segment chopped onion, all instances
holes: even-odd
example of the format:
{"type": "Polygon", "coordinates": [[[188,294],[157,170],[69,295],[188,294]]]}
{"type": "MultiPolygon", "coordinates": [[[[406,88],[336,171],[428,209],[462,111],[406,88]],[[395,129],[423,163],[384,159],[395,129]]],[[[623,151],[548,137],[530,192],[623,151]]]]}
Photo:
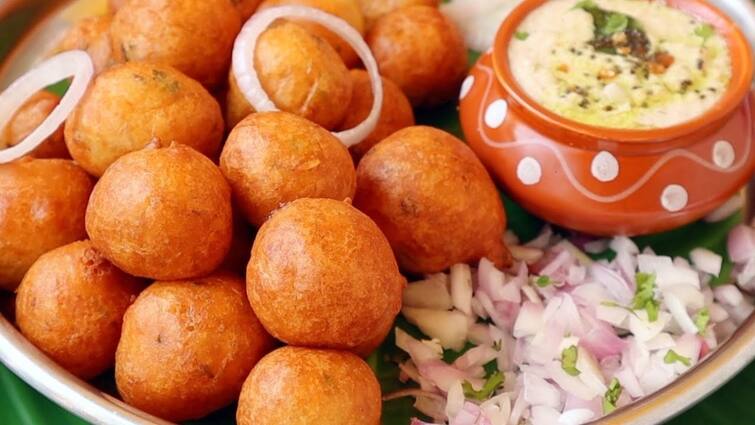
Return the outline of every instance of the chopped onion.
{"type": "Polygon", "coordinates": [[[742,208],[744,204],[744,200],[740,194],[736,194],[722,205],[718,208],[709,214],[704,218],[705,221],[711,223],[718,222],[722,221],[731,216],[737,212],[742,208]]]}
{"type": "Polygon", "coordinates": [[[527,402],[532,405],[544,405],[556,409],[560,409],[562,402],[560,393],[557,388],[552,385],[542,378],[534,374],[525,372],[523,375],[524,377],[524,397],[527,402]]]}
{"type": "Polygon", "coordinates": [[[463,408],[465,403],[465,398],[462,385],[462,381],[456,380],[450,387],[447,394],[447,400],[445,409],[445,413],[449,420],[453,421],[463,408]]]}
{"type": "Polygon", "coordinates": [[[471,304],[473,295],[472,278],[470,267],[465,264],[458,264],[451,267],[450,272],[451,299],[455,308],[468,315],[472,314],[471,304]]]}
{"type": "Polygon", "coordinates": [[[723,259],[721,256],[705,248],[695,248],[690,253],[690,257],[695,267],[699,270],[714,276],[718,276],[721,270],[723,259]]]}
{"type": "Polygon", "coordinates": [[[727,305],[732,306],[736,306],[743,302],[744,299],[742,294],[736,286],[732,285],[723,285],[714,289],[714,294],[716,299],[720,302],[727,305]]]}
{"type": "Polygon", "coordinates": [[[425,334],[433,338],[437,338],[443,347],[455,350],[461,350],[466,342],[469,324],[466,316],[462,313],[458,311],[444,311],[406,307],[402,307],[402,313],[408,321],[416,326],[425,334]]]}
{"type": "Polygon", "coordinates": [[[530,302],[525,302],[522,307],[513,328],[513,336],[516,338],[520,338],[534,335],[541,331],[544,325],[544,310],[542,305],[530,302]]]}
{"type": "Polygon", "coordinates": [[[453,308],[453,302],[445,279],[430,278],[423,281],[408,284],[404,289],[402,298],[402,302],[404,306],[442,310],[448,310],[453,308]]]}
{"type": "Polygon", "coordinates": [[[335,16],[314,8],[302,6],[279,6],[256,12],[244,25],[235,42],[232,57],[233,72],[242,93],[256,111],[261,112],[279,110],[263,89],[254,65],[254,56],[258,38],[273,22],[280,18],[294,18],[312,21],[325,27],[339,36],[353,48],[361,59],[371,79],[373,98],[372,110],[364,121],[352,129],[334,133],[347,147],[358,144],[372,133],[376,127],[382,110],[384,95],[382,81],[375,58],[360,33],[343,20],[335,16]]]}
{"type": "Polygon", "coordinates": [[[559,416],[558,421],[558,425],[581,425],[587,423],[591,420],[596,416],[592,410],[586,409],[573,409],[571,410],[565,411],[559,416]]]}
{"type": "Polygon", "coordinates": [[[727,249],[729,257],[733,262],[738,264],[747,262],[750,259],[755,255],[755,231],[750,227],[743,225],[738,225],[729,233],[727,241],[727,249]]]}
{"type": "Polygon", "coordinates": [[[19,78],[0,94],[0,129],[5,128],[19,108],[33,95],[51,85],[73,76],[71,84],[59,103],[40,125],[35,129],[18,144],[12,147],[0,151],[0,163],[7,163],[23,157],[35,149],[59,128],[68,117],[83,97],[94,75],[94,68],[91,58],[84,50],[74,50],[61,53],[46,60],[19,78]]]}
{"type": "Polygon", "coordinates": [[[533,247],[519,246],[513,245],[515,246],[509,246],[509,250],[514,259],[518,261],[522,261],[528,264],[533,264],[540,260],[543,256],[544,252],[540,249],[534,248],[533,247]]]}

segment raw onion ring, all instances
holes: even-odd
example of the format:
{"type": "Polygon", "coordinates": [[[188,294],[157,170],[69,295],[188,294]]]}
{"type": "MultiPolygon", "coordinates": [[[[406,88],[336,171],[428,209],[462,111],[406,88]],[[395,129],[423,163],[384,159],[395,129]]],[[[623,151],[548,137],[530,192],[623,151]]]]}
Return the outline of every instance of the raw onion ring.
{"type": "Polygon", "coordinates": [[[245,24],[236,40],[233,51],[233,72],[242,93],[255,111],[262,112],[279,110],[263,89],[254,65],[254,55],[258,38],[278,18],[296,18],[312,21],[328,28],[349,43],[355,50],[363,62],[371,79],[373,95],[373,106],[367,118],[353,129],[332,133],[348,147],[358,144],[373,132],[377,125],[383,105],[383,85],[376,61],[362,36],[345,21],[339,18],[314,8],[301,6],[281,6],[264,10],[253,15],[245,24]]]}
{"type": "Polygon", "coordinates": [[[55,132],[67,118],[82,98],[94,74],[94,68],[91,58],[84,50],[72,50],[54,56],[29,71],[14,82],[0,96],[0,129],[5,128],[18,110],[31,96],[51,85],[67,78],[74,77],[71,85],[59,103],[38,127],[18,144],[0,151],[0,164],[13,161],[31,152],[55,132]]]}

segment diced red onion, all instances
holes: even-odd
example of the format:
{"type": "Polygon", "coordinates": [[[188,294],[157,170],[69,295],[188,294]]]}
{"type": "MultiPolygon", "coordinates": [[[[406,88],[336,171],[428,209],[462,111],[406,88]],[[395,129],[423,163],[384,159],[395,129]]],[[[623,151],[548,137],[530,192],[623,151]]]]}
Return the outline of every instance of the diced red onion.
{"type": "Polygon", "coordinates": [[[546,225],[542,229],[540,234],[534,239],[526,243],[525,246],[528,247],[540,249],[544,249],[550,244],[551,238],[553,235],[553,231],[550,226],[546,225]]]}
{"type": "Polygon", "coordinates": [[[722,221],[731,216],[737,212],[742,208],[744,204],[744,200],[740,194],[735,194],[735,195],[718,208],[706,216],[704,219],[706,222],[713,223],[722,221]]]}
{"type": "Polygon", "coordinates": [[[559,411],[549,406],[540,405],[534,406],[530,409],[531,413],[530,421],[532,425],[550,425],[557,424],[559,419],[560,414],[559,411]]]}
{"type": "Polygon", "coordinates": [[[646,342],[645,345],[648,350],[653,351],[664,349],[673,348],[676,344],[676,343],[671,335],[665,332],[662,332],[652,339],[646,342]]]}
{"type": "Polygon", "coordinates": [[[16,80],[0,94],[0,129],[5,128],[15,114],[31,96],[51,85],[73,76],[71,84],[59,103],[37,128],[16,145],[6,149],[0,150],[0,164],[10,162],[25,156],[36,148],[58,129],[68,117],[83,97],[94,75],[94,68],[91,58],[84,50],[72,50],[61,53],[50,58],[38,65],[16,80]]]}
{"type": "Polygon", "coordinates": [[[468,315],[472,315],[471,303],[473,295],[472,276],[471,271],[469,266],[465,264],[458,264],[451,267],[450,272],[450,276],[451,296],[454,307],[460,311],[468,315]]]}
{"type": "Polygon", "coordinates": [[[727,241],[727,249],[730,259],[735,263],[739,264],[747,262],[751,258],[755,256],[755,231],[751,228],[745,225],[738,225],[729,233],[727,241]]]}
{"type": "Polygon", "coordinates": [[[414,388],[408,388],[395,391],[384,395],[382,399],[385,401],[388,401],[400,398],[409,397],[423,397],[445,402],[445,398],[439,394],[414,388]]]}
{"type": "Polygon", "coordinates": [[[695,267],[699,270],[714,276],[719,276],[723,262],[723,258],[719,255],[705,248],[695,248],[690,253],[690,257],[695,267]]]}
{"type": "Polygon", "coordinates": [[[431,417],[434,421],[443,422],[447,419],[444,412],[445,404],[445,400],[420,396],[415,399],[414,408],[427,416],[431,417]]]}
{"type": "Polygon", "coordinates": [[[487,294],[491,301],[502,301],[504,300],[502,292],[503,292],[504,280],[505,278],[503,272],[497,269],[493,263],[486,258],[480,260],[478,268],[478,276],[479,290],[483,291],[487,294]]]}
{"type": "Polygon", "coordinates": [[[617,273],[601,263],[595,262],[590,268],[590,275],[593,280],[603,285],[616,302],[623,304],[629,304],[631,301],[634,295],[629,283],[617,273]]]}
{"type": "Polygon", "coordinates": [[[542,250],[536,248],[521,246],[513,245],[515,246],[509,246],[509,250],[512,256],[515,260],[524,262],[528,264],[533,264],[539,261],[543,257],[544,253],[542,250]]]}
{"type": "Polygon", "coordinates": [[[672,292],[664,292],[663,301],[676,322],[683,331],[687,333],[693,333],[697,332],[697,328],[694,322],[688,314],[684,305],[672,292]]]}
{"type": "Polygon", "coordinates": [[[442,391],[447,392],[452,385],[457,381],[462,381],[467,380],[477,387],[482,386],[482,381],[477,379],[470,378],[466,373],[449,365],[441,360],[430,360],[425,362],[418,364],[418,369],[421,375],[432,382],[442,391]]]}
{"type": "Polygon", "coordinates": [[[402,307],[402,315],[411,323],[418,327],[425,334],[432,338],[438,339],[443,347],[455,350],[461,350],[466,342],[469,324],[468,317],[462,313],[456,310],[450,311],[445,311],[426,309],[421,309],[410,307],[402,307]]]}
{"type": "Polygon", "coordinates": [[[511,415],[509,419],[508,425],[518,425],[522,417],[525,410],[529,406],[524,397],[524,392],[520,391],[516,399],[512,408],[511,415]]]}
{"type": "Polygon", "coordinates": [[[591,400],[602,394],[600,394],[589,387],[577,377],[572,376],[566,373],[562,368],[560,362],[556,361],[552,361],[546,364],[546,368],[552,380],[563,390],[568,394],[579,398],[586,401],[591,400]]]}
{"type": "Polygon", "coordinates": [[[623,388],[634,398],[644,397],[645,393],[635,375],[633,371],[629,367],[625,367],[617,372],[614,377],[618,379],[623,388]]]}
{"type": "Polygon", "coordinates": [[[718,304],[712,304],[707,308],[709,308],[710,320],[715,323],[719,323],[724,321],[729,318],[728,312],[722,307],[718,304]]]}
{"type": "Polygon", "coordinates": [[[455,381],[448,390],[445,409],[445,413],[449,420],[453,422],[454,420],[464,407],[465,401],[465,397],[462,385],[462,381],[455,381]]]}
{"type": "Polygon", "coordinates": [[[314,22],[327,28],[339,36],[353,48],[362,61],[371,79],[373,98],[372,108],[366,119],[354,128],[333,134],[348,147],[358,144],[373,132],[377,125],[382,110],[384,94],[382,81],[375,58],[360,33],[344,20],[315,8],[300,6],[279,6],[256,12],[245,24],[236,39],[232,56],[232,66],[234,75],[241,91],[254,109],[259,112],[279,110],[263,89],[254,65],[254,55],[258,38],[273,22],[280,18],[296,18],[314,22]]]}
{"type": "Polygon", "coordinates": [[[561,394],[559,390],[544,379],[531,373],[524,373],[523,375],[524,385],[524,389],[523,387],[525,401],[531,405],[541,405],[550,407],[554,409],[560,409],[562,405],[561,394]]]}
{"type": "Polygon", "coordinates": [[[470,349],[456,360],[453,364],[455,367],[461,370],[466,370],[477,366],[481,366],[497,358],[498,352],[488,345],[480,345],[470,349]]]}
{"type": "Polygon", "coordinates": [[[599,239],[584,243],[583,248],[585,252],[592,254],[599,254],[605,251],[609,248],[609,240],[603,239],[599,239]]]}
{"type": "Polygon", "coordinates": [[[396,346],[409,354],[413,361],[417,364],[423,363],[432,360],[440,359],[442,356],[442,351],[440,354],[432,349],[427,345],[412,337],[400,328],[396,327],[395,330],[395,340],[396,346]]]}
{"type": "Polygon", "coordinates": [[[581,425],[589,422],[597,416],[592,410],[586,409],[573,409],[571,410],[565,411],[559,416],[557,424],[561,425],[581,425]]]}
{"type": "Polygon", "coordinates": [[[584,347],[598,359],[602,359],[619,354],[626,348],[626,342],[620,338],[611,330],[604,327],[597,327],[593,328],[589,328],[587,332],[580,338],[580,344],[584,347]]]}
{"type": "Polygon", "coordinates": [[[714,289],[714,294],[716,299],[723,304],[731,306],[736,306],[743,302],[744,298],[742,294],[736,286],[728,284],[720,286],[714,289]]]}
{"type": "Polygon", "coordinates": [[[552,261],[545,265],[540,269],[539,274],[546,276],[551,276],[555,275],[557,271],[568,268],[574,260],[574,258],[570,252],[566,250],[559,253],[552,261]]]}
{"type": "Polygon", "coordinates": [[[516,338],[520,338],[534,335],[541,331],[544,325],[544,309],[542,305],[529,302],[525,302],[520,311],[513,328],[513,336],[516,338]]]}

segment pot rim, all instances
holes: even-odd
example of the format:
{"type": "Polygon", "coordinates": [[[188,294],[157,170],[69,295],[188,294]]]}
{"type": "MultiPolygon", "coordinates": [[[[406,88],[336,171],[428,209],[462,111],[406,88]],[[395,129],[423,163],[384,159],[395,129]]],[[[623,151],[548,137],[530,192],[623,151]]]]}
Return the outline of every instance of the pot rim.
{"type": "Polygon", "coordinates": [[[686,136],[706,132],[723,124],[738,108],[750,93],[753,76],[753,54],[746,37],[736,23],[726,14],[715,6],[701,0],[666,0],[667,5],[694,16],[714,26],[725,39],[730,50],[732,65],[732,77],[728,88],[720,100],[711,108],[701,115],[688,121],[668,127],[647,129],[623,129],[590,125],[566,118],[546,108],[527,94],[515,78],[508,62],[508,46],[522,21],[533,11],[550,0],[525,0],[512,11],[501,26],[496,36],[491,54],[496,77],[517,108],[529,119],[547,129],[558,132],[561,136],[565,131],[569,137],[556,137],[555,141],[568,139],[568,144],[586,149],[606,149],[608,143],[621,148],[635,148],[644,146],[653,150],[679,147],[697,142],[699,138],[686,136]]]}

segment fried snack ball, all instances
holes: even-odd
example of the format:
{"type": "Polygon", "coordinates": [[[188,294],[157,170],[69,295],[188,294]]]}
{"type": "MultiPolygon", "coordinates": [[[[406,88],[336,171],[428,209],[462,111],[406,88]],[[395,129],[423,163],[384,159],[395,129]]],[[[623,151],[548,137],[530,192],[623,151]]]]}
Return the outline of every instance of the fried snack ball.
{"type": "MultiPolygon", "coordinates": [[[[264,0],[260,6],[260,10],[271,7],[283,5],[298,5],[316,8],[343,19],[361,34],[365,35],[365,28],[364,19],[357,0],[264,0]]],[[[360,59],[349,43],[336,34],[321,25],[305,21],[296,21],[313,34],[328,42],[336,51],[341,57],[346,66],[350,68],[359,65],[360,59]]]]}
{"type": "Polygon", "coordinates": [[[243,21],[248,20],[254,13],[257,9],[261,1],[262,0],[230,0],[234,5],[240,14],[243,21]]]}
{"type": "Polygon", "coordinates": [[[275,345],[255,316],[245,296],[243,279],[230,274],[218,273],[205,278],[189,281],[157,282],[142,292],[125,314],[122,334],[116,355],[115,377],[118,391],[126,403],[167,420],[176,422],[200,418],[237,400],[244,381],[256,363],[275,345]]]}
{"type": "Polygon", "coordinates": [[[229,75],[228,87],[225,98],[225,119],[226,129],[231,130],[240,122],[249,115],[254,112],[253,108],[244,96],[239,87],[233,72],[232,71],[229,75]]]}
{"type": "Polygon", "coordinates": [[[486,257],[501,267],[510,264],[510,256],[501,239],[507,222],[500,196],[488,173],[469,147],[448,133],[429,127],[418,126],[400,130],[377,145],[363,158],[358,167],[357,193],[353,204],[373,219],[386,235],[403,270],[413,273],[422,274],[441,272],[458,263],[467,263],[486,257]]]}
{"type": "MultiPolygon", "coordinates": [[[[415,125],[414,114],[410,102],[398,86],[387,78],[383,78],[384,99],[380,118],[374,131],[364,140],[350,149],[353,156],[358,160],[377,143],[400,129],[415,125]]],[[[352,129],[365,120],[371,111],[374,99],[369,75],[366,71],[359,69],[350,70],[350,77],[354,86],[351,103],[346,116],[340,126],[342,130],[352,129]]]]}
{"type": "Polygon", "coordinates": [[[350,350],[356,350],[383,330],[386,322],[393,322],[401,306],[401,293],[406,280],[399,273],[395,258],[385,237],[369,218],[345,202],[327,199],[302,199],[293,202],[279,210],[259,229],[247,270],[247,290],[252,306],[266,329],[275,337],[291,345],[350,350]]]}
{"type": "Polygon", "coordinates": [[[64,36],[53,53],[58,53],[70,50],[83,50],[87,52],[92,59],[95,70],[95,74],[99,74],[105,69],[114,64],[119,60],[113,53],[110,29],[113,19],[112,15],[103,15],[83,19],[77,22],[64,36]]]}
{"type": "Polygon", "coordinates": [[[340,425],[379,425],[381,416],[381,396],[379,384],[373,372],[363,360],[348,352],[292,347],[283,347],[265,356],[252,371],[244,384],[240,398],[236,417],[238,425],[310,425],[317,424],[340,425]]]}
{"type": "Polygon", "coordinates": [[[302,198],[328,198],[341,201],[353,198],[356,187],[356,174],[349,152],[336,137],[318,125],[296,115],[284,112],[254,113],[242,121],[230,134],[220,158],[220,168],[230,184],[237,204],[251,223],[257,226],[262,225],[273,211],[286,203],[302,198]]]}
{"type": "Polygon", "coordinates": [[[18,289],[16,315],[19,328],[25,337],[57,363],[81,379],[88,380],[111,368],[114,364],[116,348],[120,339],[123,315],[143,288],[143,282],[119,270],[98,253],[89,241],[80,241],[53,250],[41,256],[29,270],[18,289]]]}
{"type": "Polygon", "coordinates": [[[365,20],[365,24],[368,31],[379,18],[399,8],[417,5],[423,5],[435,7],[439,6],[439,0],[358,0],[359,5],[365,20]]]}
{"type": "Polygon", "coordinates": [[[23,159],[9,164],[0,164],[0,289],[14,290],[21,281],[27,271],[41,255],[55,248],[86,238],[84,223],[85,212],[93,183],[85,171],[69,160],[51,159],[23,159]]]}
{"type": "Polygon", "coordinates": [[[108,169],[94,188],[86,213],[86,229],[95,247],[116,266],[133,275],[159,280],[187,279],[210,273],[220,265],[228,252],[232,237],[232,214],[230,189],[221,172],[210,160],[192,149],[182,145],[175,145],[167,148],[142,150],[123,156],[108,169]]]}
{"type": "Polygon", "coordinates": [[[456,26],[436,8],[428,6],[412,6],[398,9],[380,18],[374,25],[367,36],[367,41],[377,61],[382,75],[394,81],[404,92],[415,107],[433,107],[454,99],[458,94],[461,83],[465,77],[467,69],[467,50],[463,39],[456,26]]]}
{"type": "Polygon", "coordinates": [[[284,21],[272,26],[260,36],[255,53],[255,66],[263,88],[279,109],[299,115],[316,123],[331,131],[344,119],[352,94],[352,85],[348,75],[348,70],[332,47],[297,24],[284,21]]]}
{"type": "Polygon", "coordinates": [[[172,67],[148,63],[132,62],[110,68],[99,76],[66,122],[65,129],[66,144],[73,158],[94,176],[101,176],[112,163],[125,154],[141,149],[148,145],[165,146],[173,142],[190,146],[208,156],[215,156],[223,138],[224,126],[222,113],[216,100],[199,84],[172,67]]]}
{"type": "Polygon", "coordinates": [[[240,30],[241,22],[240,14],[229,0],[129,0],[117,11],[111,27],[113,50],[122,54],[124,61],[148,61],[159,62],[171,65],[206,86],[211,87],[222,82],[229,68],[234,41],[240,30]]]}
{"type": "Polygon", "coordinates": [[[130,0],[109,0],[108,3],[110,10],[110,11],[115,12],[128,2],[130,0]]]}
{"type": "MultiPolygon", "coordinates": [[[[46,119],[59,103],[60,97],[48,91],[40,91],[28,99],[14,115],[4,129],[0,129],[0,147],[11,147],[20,143],[46,119]]],[[[66,159],[70,158],[65,143],[63,133],[63,125],[30,153],[26,156],[41,158],[57,158],[66,159]]]]}

